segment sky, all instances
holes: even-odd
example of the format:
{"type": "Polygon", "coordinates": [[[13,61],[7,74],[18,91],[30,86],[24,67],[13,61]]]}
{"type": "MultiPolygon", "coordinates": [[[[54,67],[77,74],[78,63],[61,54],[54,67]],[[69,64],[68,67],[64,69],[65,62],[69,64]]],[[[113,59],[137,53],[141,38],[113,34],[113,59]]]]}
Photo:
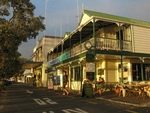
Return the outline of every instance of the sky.
{"type": "Polygon", "coordinates": [[[65,32],[71,32],[76,29],[78,25],[78,21],[80,20],[82,13],[83,9],[95,11],[114,15],[131,18],[150,22],[150,10],[149,3],[150,5],[150,0],[29,0],[35,5],[36,9],[34,11],[35,16],[41,16],[45,17],[45,21],[43,22],[46,26],[46,30],[44,32],[40,32],[36,39],[31,39],[26,42],[21,44],[18,50],[22,55],[22,57],[29,59],[30,59],[33,52],[33,48],[35,47],[36,41],[41,39],[43,35],[54,36],[60,36],[60,37],[64,36],[65,32]]]}

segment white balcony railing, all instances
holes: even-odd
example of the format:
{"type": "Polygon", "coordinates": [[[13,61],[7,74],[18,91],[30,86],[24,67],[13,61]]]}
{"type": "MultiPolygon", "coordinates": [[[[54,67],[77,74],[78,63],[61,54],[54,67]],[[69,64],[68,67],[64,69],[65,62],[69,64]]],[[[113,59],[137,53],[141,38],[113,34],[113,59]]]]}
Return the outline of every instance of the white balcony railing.
{"type": "MultiPolygon", "coordinates": [[[[120,41],[115,39],[109,38],[96,38],[96,49],[99,50],[106,50],[110,51],[108,50],[113,50],[120,51],[120,45],[120,41]]],[[[66,59],[67,58],[73,57],[77,55],[78,55],[87,51],[84,46],[85,46],[85,42],[83,43],[73,47],[72,49],[64,52],[65,56],[67,55],[66,59]],[[66,54],[67,53],[69,54],[66,54]]],[[[132,42],[130,41],[123,41],[121,42],[122,44],[122,51],[132,51],[132,42]]],[[[94,50],[94,38],[92,38],[88,41],[90,41],[93,46],[92,50],[93,48],[94,50]]],[[[59,57],[61,56],[56,56],[59,57]]]]}
{"type": "MultiPolygon", "coordinates": [[[[132,43],[131,41],[127,41],[123,40],[125,41],[120,41],[115,39],[109,38],[96,38],[96,49],[99,50],[108,50],[106,51],[113,50],[120,51],[120,43],[122,43],[122,51],[132,51],[132,43]]],[[[83,43],[73,47],[71,50],[66,51],[62,54],[59,56],[56,57],[61,57],[62,61],[63,60],[67,58],[73,57],[87,51],[84,46],[85,46],[85,42],[83,43]]],[[[93,46],[92,50],[93,48],[94,50],[94,38],[92,38],[88,41],[90,41],[93,46]]]]}
{"type": "MultiPolygon", "coordinates": [[[[96,41],[96,49],[105,50],[115,50],[119,51],[120,49],[120,41],[115,39],[107,38],[97,38],[96,41]]],[[[69,57],[72,57],[81,53],[87,51],[84,46],[85,42],[80,45],[78,45],[72,48],[71,51],[71,56],[69,57]]],[[[131,41],[122,41],[122,50],[125,51],[132,51],[132,48],[131,41]]],[[[90,41],[93,46],[94,46],[94,38],[92,38],[88,41],[90,41]]]]}

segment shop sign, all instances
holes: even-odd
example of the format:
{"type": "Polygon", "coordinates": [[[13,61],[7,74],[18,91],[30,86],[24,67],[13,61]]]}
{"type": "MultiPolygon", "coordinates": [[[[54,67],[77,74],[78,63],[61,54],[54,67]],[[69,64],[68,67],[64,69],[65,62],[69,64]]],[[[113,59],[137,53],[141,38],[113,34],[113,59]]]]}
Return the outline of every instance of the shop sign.
{"type": "Polygon", "coordinates": [[[53,89],[53,76],[52,75],[48,75],[48,89],[53,89]]]}
{"type": "Polygon", "coordinates": [[[59,58],[60,62],[65,60],[69,58],[69,52],[66,52],[62,54],[59,58]]]}
{"type": "Polygon", "coordinates": [[[56,58],[52,60],[53,61],[48,62],[48,66],[51,66],[60,62],[59,58],[56,58]]]}
{"type": "Polygon", "coordinates": [[[95,72],[95,63],[86,63],[86,72],[95,72]]]}

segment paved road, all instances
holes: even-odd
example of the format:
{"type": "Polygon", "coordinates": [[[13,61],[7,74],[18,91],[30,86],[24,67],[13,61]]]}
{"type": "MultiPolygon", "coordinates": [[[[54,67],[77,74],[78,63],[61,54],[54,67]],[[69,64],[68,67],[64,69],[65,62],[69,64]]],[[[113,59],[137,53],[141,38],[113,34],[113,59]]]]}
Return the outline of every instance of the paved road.
{"type": "Polygon", "coordinates": [[[148,107],[139,107],[128,105],[126,105],[108,100],[109,99],[93,98],[83,98],[79,96],[74,94],[70,94],[69,96],[63,96],[61,92],[59,91],[49,90],[45,88],[35,88],[28,86],[30,85],[19,83],[15,83],[7,88],[7,90],[5,91],[0,92],[0,113],[146,113],[150,112],[150,108],[148,107]]]}

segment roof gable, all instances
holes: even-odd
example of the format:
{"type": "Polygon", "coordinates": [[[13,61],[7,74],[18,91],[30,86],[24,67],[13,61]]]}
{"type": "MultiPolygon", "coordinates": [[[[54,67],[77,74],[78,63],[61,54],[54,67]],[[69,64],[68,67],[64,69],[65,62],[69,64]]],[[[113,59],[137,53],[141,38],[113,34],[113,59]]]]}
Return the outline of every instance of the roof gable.
{"type": "Polygon", "coordinates": [[[142,21],[143,20],[138,20],[130,18],[118,16],[104,13],[87,10],[84,10],[79,24],[80,25],[84,24],[86,21],[92,17],[95,17],[105,19],[114,21],[127,23],[137,25],[143,26],[150,27],[150,22],[142,21]]]}
{"type": "Polygon", "coordinates": [[[71,33],[69,32],[65,32],[64,37],[64,38],[69,37],[67,36],[71,33]]]}
{"type": "Polygon", "coordinates": [[[89,20],[90,18],[90,16],[83,12],[79,23],[79,26],[83,24],[89,20]]]}

